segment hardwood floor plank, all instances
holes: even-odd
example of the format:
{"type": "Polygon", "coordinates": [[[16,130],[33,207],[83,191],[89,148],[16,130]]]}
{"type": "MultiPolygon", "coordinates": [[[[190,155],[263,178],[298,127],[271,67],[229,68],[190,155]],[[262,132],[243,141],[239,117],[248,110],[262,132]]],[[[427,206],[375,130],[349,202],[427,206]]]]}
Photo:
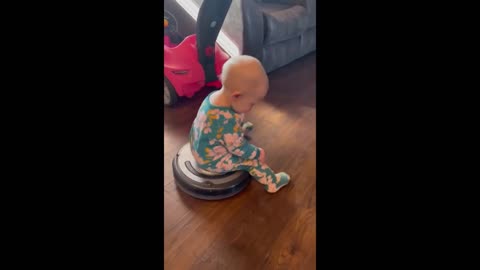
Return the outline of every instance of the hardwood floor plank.
{"type": "Polygon", "coordinates": [[[249,200],[244,201],[241,209],[231,217],[230,221],[223,226],[213,243],[192,265],[192,269],[260,269],[265,255],[269,252],[271,246],[286,225],[296,212],[295,207],[287,201],[280,197],[269,194],[262,190],[263,193],[249,195],[249,200]]]}
{"type": "Polygon", "coordinates": [[[283,269],[287,270],[294,269],[316,269],[316,260],[315,256],[316,252],[315,240],[316,236],[315,225],[315,211],[313,207],[308,209],[298,209],[295,216],[289,222],[278,236],[277,240],[272,245],[269,253],[266,257],[263,265],[260,269],[283,269]]]}
{"type": "Polygon", "coordinates": [[[165,269],[186,269],[211,245],[217,234],[221,233],[221,229],[225,224],[230,222],[231,218],[241,207],[243,201],[241,197],[237,197],[219,202],[209,202],[211,207],[204,207],[205,203],[199,206],[191,216],[190,220],[186,220],[184,224],[170,233],[173,237],[165,237],[165,269]]]}

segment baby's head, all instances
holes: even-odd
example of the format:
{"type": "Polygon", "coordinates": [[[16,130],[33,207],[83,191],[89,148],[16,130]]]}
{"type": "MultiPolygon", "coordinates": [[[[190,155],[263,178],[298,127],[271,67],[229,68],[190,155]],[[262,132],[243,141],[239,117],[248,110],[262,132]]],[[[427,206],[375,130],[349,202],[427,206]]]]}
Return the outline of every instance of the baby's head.
{"type": "Polygon", "coordinates": [[[250,111],[254,105],[260,101],[266,96],[268,89],[268,78],[261,64],[256,58],[250,56],[242,55],[240,56],[232,57],[224,64],[222,72],[222,78],[223,90],[228,96],[235,111],[239,113],[245,113],[250,111]]]}

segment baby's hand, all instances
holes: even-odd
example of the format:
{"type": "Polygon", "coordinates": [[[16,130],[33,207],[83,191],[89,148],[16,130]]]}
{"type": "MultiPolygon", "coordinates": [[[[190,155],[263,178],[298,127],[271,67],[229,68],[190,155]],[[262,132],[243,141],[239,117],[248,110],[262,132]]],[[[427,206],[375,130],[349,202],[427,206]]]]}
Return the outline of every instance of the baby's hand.
{"type": "Polygon", "coordinates": [[[266,156],[265,151],[264,149],[260,148],[259,147],[260,151],[260,154],[259,159],[260,163],[265,163],[266,156]]]}

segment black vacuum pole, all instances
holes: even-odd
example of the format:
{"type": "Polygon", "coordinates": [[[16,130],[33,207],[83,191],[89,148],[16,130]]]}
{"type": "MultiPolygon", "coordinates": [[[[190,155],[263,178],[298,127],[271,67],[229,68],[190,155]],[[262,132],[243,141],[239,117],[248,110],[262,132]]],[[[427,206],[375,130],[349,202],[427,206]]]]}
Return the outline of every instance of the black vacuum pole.
{"type": "Polygon", "coordinates": [[[205,75],[205,83],[212,82],[218,80],[214,67],[215,61],[215,55],[214,51],[216,40],[231,4],[232,0],[204,0],[201,4],[197,18],[196,27],[196,35],[198,59],[203,68],[205,75]]]}

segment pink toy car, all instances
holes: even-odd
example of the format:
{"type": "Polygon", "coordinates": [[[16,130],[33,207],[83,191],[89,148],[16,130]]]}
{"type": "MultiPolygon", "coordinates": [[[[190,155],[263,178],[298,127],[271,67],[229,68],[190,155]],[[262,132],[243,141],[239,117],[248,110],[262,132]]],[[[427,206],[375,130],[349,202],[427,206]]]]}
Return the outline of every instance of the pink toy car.
{"type": "Polygon", "coordinates": [[[210,86],[218,89],[222,87],[219,79],[223,65],[230,57],[215,42],[232,0],[219,2],[214,0],[204,0],[200,8],[196,25],[196,34],[188,36],[184,38],[177,33],[177,22],[174,16],[165,10],[164,16],[164,105],[171,106],[177,102],[179,97],[191,97],[205,86],[210,86]]]}
{"type": "MultiPolygon", "coordinates": [[[[164,104],[170,106],[174,105],[177,101],[179,97],[191,97],[205,86],[212,86],[216,88],[220,88],[221,84],[219,80],[205,84],[205,77],[202,65],[199,63],[196,44],[196,35],[187,36],[180,44],[174,44],[169,36],[165,34],[164,39],[164,104]]],[[[223,64],[229,59],[228,55],[220,49],[217,43],[214,50],[215,56],[215,70],[218,77],[220,77],[223,64]]]]}

